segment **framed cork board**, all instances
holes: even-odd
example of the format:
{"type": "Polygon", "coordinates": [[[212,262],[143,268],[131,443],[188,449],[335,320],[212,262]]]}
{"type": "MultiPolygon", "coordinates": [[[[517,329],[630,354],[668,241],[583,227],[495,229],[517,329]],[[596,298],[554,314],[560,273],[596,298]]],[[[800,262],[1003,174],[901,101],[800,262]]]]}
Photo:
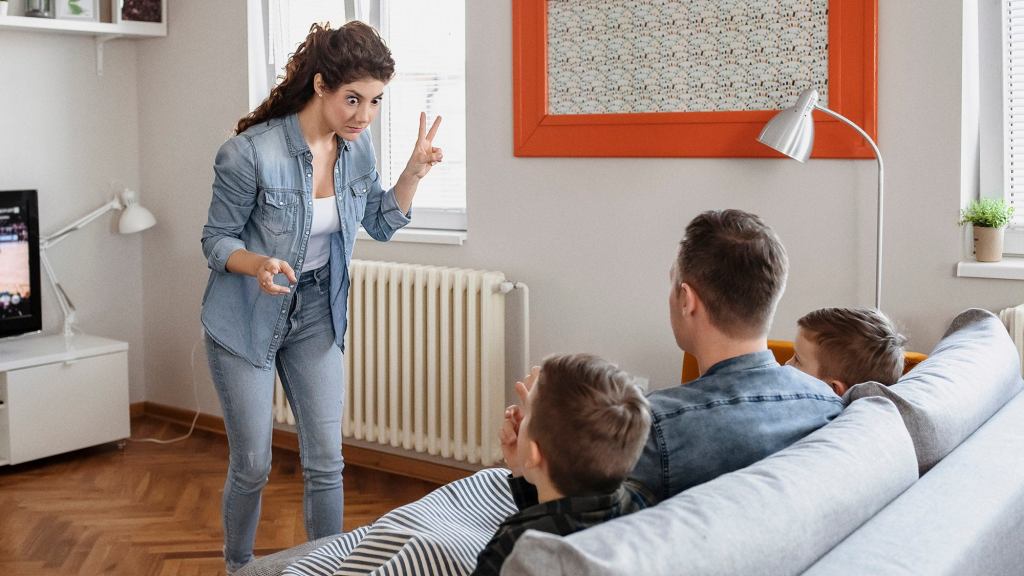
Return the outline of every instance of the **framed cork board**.
{"type": "MultiPolygon", "coordinates": [[[[802,90],[813,85],[821,93],[821,104],[851,119],[876,138],[877,46],[877,0],[630,0],[513,0],[514,150],[517,156],[665,157],[782,157],[755,140],[762,127],[778,110],[792,105],[802,90]]],[[[825,115],[815,112],[816,134],[813,158],[874,158],[871,149],[854,131],[825,115]]]]}

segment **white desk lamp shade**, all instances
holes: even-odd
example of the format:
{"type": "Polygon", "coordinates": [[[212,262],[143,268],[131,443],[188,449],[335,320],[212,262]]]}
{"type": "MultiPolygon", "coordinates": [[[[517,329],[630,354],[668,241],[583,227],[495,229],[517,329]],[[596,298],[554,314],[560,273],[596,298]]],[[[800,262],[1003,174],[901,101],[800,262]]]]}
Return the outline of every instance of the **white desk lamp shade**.
{"type": "Polygon", "coordinates": [[[156,219],[150,211],[137,204],[134,197],[134,192],[129,195],[126,189],[122,199],[125,206],[120,216],[118,223],[118,231],[122,234],[131,234],[143,231],[155,225],[156,219]]]}
{"type": "Polygon", "coordinates": [[[776,114],[764,127],[758,137],[758,141],[793,159],[804,162],[809,158],[814,143],[814,125],[813,118],[811,113],[818,101],[818,93],[814,88],[803,91],[795,105],[776,114]]]}

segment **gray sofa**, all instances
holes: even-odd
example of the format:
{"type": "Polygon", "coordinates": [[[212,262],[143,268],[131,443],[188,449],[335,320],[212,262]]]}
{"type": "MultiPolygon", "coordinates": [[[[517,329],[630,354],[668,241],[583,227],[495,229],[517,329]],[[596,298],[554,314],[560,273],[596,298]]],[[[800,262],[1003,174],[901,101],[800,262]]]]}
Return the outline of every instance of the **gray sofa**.
{"type": "Polygon", "coordinates": [[[528,531],[518,542],[502,571],[503,576],[578,574],[710,575],[751,574],[995,575],[1024,573],[1024,398],[1018,353],[1000,321],[988,311],[971,309],[958,316],[928,359],[889,388],[873,383],[858,384],[847,393],[848,407],[835,421],[793,445],[749,467],[685,491],[655,507],[566,537],[528,531]]]}
{"type": "MultiPolygon", "coordinates": [[[[502,570],[503,576],[593,575],[871,574],[875,575],[1024,574],[1024,398],[1019,355],[1001,322],[987,311],[973,309],[959,315],[929,357],[890,388],[867,382],[853,387],[847,395],[848,407],[831,423],[793,445],[753,465],[688,490],[651,508],[563,538],[530,530],[519,541],[502,570]]],[[[241,574],[252,576],[275,574],[316,543],[291,549],[251,564],[241,574]]]]}

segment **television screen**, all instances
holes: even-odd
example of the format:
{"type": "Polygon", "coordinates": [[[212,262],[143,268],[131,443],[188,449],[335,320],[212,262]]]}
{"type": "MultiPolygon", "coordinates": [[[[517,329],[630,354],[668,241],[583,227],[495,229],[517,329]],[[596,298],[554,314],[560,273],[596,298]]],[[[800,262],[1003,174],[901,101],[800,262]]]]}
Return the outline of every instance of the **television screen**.
{"type": "Polygon", "coordinates": [[[0,191],[0,338],[40,330],[42,325],[41,313],[38,218],[37,211],[37,196],[35,190],[0,191]]]}

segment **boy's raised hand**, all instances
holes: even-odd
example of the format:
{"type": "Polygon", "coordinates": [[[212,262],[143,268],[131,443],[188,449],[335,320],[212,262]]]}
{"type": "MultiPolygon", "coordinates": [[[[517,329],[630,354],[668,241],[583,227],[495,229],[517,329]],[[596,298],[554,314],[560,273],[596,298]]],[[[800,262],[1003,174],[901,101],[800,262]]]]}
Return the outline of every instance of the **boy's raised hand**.
{"type": "MultiPolygon", "coordinates": [[[[499,437],[504,459],[514,477],[522,476],[522,467],[517,454],[517,444],[520,425],[524,417],[523,411],[520,405],[511,405],[505,409],[503,424],[499,432],[499,437]]],[[[535,366],[523,381],[516,381],[515,390],[521,404],[526,404],[528,395],[539,375],[540,367],[535,366]]]]}
{"type": "Polygon", "coordinates": [[[513,477],[518,477],[523,475],[522,467],[518,459],[517,449],[518,433],[519,425],[523,418],[522,409],[517,405],[510,405],[505,411],[503,423],[499,433],[499,437],[504,459],[511,472],[513,477]]]}
{"type": "Polygon", "coordinates": [[[520,402],[526,403],[526,395],[534,386],[539,376],[541,370],[541,366],[533,366],[530,373],[523,379],[525,380],[516,383],[516,391],[520,398],[520,402]]]}

